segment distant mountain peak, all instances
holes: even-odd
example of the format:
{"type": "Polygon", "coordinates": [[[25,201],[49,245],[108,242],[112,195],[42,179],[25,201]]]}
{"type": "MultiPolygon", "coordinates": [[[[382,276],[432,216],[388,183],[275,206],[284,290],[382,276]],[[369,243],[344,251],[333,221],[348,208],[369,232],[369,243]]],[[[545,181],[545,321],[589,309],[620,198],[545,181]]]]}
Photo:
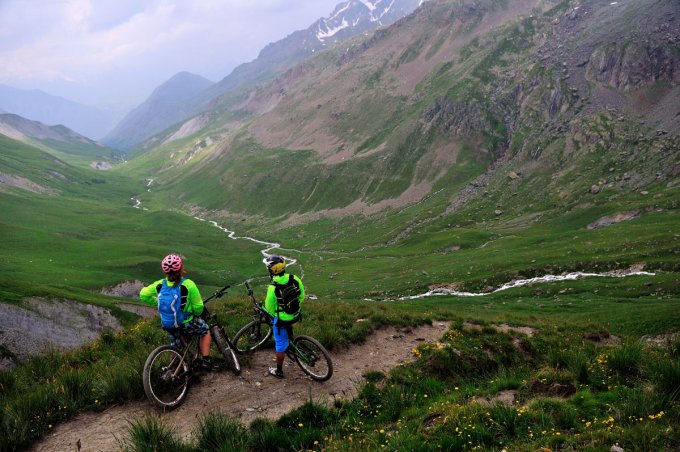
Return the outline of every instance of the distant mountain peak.
{"type": "Polygon", "coordinates": [[[315,32],[315,36],[318,41],[324,44],[330,39],[342,32],[342,39],[378,26],[387,25],[392,23],[409,13],[422,4],[426,0],[379,0],[375,1],[361,0],[350,0],[345,2],[338,4],[333,12],[329,17],[320,19],[310,28],[315,32]]]}
{"type": "Polygon", "coordinates": [[[28,90],[15,88],[7,85],[0,84],[0,112],[14,113],[22,117],[46,124],[64,124],[70,129],[79,133],[95,139],[99,138],[112,128],[118,114],[101,108],[80,104],[61,97],[49,94],[39,89],[32,89],[28,90]]]}
{"type": "Polygon", "coordinates": [[[154,100],[159,98],[179,100],[190,97],[212,85],[213,82],[199,75],[184,71],[176,74],[155,89],[150,96],[148,100],[154,100]]]}
{"type": "Polygon", "coordinates": [[[0,117],[0,135],[4,135],[12,139],[35,146],[49,153],[57,152],[60,158],[75,159],[77,165],[81,165],[83,157],[90,161],[95,160],[100,162],[97,167],[102,170],[103,166],[110,167],[110,162],[124,160],[124,155],[119,152],[104,146],[78,133],[63,125],[56,125],[50,126],[38,121],[34,121],[12,113],[2,113],[0,117]]]}
{"type": "Polygon", "coordinates": [[[187,103],[199,93],[213,85],[213,82],[199,75],[184,71],[176,74],[155,89],[145,101],[130,112],[124,118],[103,140],[105,144],[120,149],[127,150],[157,133],[195,113],[187,103]]]}
{"type": "Polygon", "coordinates": [[[50,126],[38,121],[34,121],[12,113],[0,114],[0,132],[14,139],[22,140],[25,137],[41,140],[45,140],[49,139],[62,142],[73,141],[82,142],[101,147],[98,143],[74,131],[63,125],[56,125],[50,126]]]}

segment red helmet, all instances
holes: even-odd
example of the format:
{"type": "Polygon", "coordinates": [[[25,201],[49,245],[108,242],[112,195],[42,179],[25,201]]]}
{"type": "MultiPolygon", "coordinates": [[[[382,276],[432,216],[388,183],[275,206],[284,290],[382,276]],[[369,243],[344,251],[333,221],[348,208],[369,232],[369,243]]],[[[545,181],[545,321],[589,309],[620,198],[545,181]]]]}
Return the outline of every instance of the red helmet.
{"type": "Polygon", "coordinates": [[[164,273],[167,273],[179,271],[182,269],[182,260],[180,256],[175,254],[171,254],[162,259],[161,267],[164,273]]]}

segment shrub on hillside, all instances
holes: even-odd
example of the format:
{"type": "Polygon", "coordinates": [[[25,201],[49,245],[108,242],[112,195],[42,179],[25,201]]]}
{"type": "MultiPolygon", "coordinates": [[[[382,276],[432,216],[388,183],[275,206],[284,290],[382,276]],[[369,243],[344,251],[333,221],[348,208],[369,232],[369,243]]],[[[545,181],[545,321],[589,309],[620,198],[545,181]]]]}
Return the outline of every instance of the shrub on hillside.
{"type": "Polygon", "coordinates": [[[502,367],[510,367],[525,360],[513,343],[513,339],[510,335],[498,332],[489,326],[479,330],[466,331],[462,333],[456,330],[450,330],[445,337],[444,342],[423,345],[413,351],[419,357],[426,372],[433,377],[451,381],[456,381],[472,375],[486,375],[497,370],[502,367]]]}

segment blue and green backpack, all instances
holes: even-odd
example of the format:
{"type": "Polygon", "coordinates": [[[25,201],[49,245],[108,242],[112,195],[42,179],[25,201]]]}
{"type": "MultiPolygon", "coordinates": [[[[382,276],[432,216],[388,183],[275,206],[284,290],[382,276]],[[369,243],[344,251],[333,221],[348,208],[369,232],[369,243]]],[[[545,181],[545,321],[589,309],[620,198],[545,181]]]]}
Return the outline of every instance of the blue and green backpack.
{"type": "Polygon", "coordinates": [[[158,293],[158,310],[161,318],[162,328],[167,329],[178,328],[190,315],[183,310],[181,289],[184,278],[173,286],[169,286],[164,278],[162,285],[158,293]]]}

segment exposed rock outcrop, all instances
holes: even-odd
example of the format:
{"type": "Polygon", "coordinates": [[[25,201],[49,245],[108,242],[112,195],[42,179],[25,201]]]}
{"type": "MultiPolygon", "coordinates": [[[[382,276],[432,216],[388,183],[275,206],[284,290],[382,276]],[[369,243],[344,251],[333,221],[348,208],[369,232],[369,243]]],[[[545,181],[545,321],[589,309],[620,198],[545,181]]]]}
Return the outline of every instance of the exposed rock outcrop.
{"type": "Polygon", "coordinates": [[[491,129],[491,126],[487,120],[483,111],[477,104],[471,103],[453,101],[443,97],[439,97],[432,106],[423,112],[423,121],[430,123],[435,124],[452,136],[468,136],[474,131],[478,132],[491,129]]]}
{"type": "Polygon", "coordinates": [[[609,216],[603,217],[588,225],[586,229],[594,229],[613,225],[621,222],[630,220],[638,217],[643,213],[640,211],[634,211],[632,212],[624,212],[609,216]]]}
{"type": "Polygon", "coordinates": [[[119,322],[106,308],[70,300],[57,300],[41,298],[27,298],[23,307],[0,303],[0,347],[8,351],[9,359],[3,361],[0,366],[8,367],[18,360],[24,359],[31,355],[41,354],[53,349],[74,349],[97,338],[104,330],[120,331],[122,328],[119,322]]]}
{"type": "Polygon", "coordinates": [[[144,287],[144,283],[138,280],[133,281],[125,281],[118,284],[112,287],[107,287],[102,289],[101,292],[104,295],[120,297],[132,298],[137,299],[139,295],[140,290],[144,287]]]}
{"type": "Polygon", "coordinates": [[[589,80],[602,82],[621,90],[627,91],[634,88],[645,87],[662,80],[680,82],[679,57],[664,45],[632,43],[601,46],[595,49],[590,57],[586,72],[586,76],[589,80]]]}

